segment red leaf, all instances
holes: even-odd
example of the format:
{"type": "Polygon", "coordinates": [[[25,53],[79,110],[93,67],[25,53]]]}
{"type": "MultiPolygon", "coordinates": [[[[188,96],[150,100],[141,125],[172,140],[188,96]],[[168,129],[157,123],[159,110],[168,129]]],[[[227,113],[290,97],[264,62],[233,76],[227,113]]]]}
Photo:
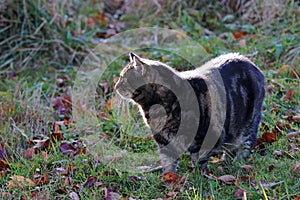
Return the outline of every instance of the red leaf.
{"type": "Polygon", "coordinates": [[[238,39],[246,35],[247,33],[247,32],[239,30],[235,32],[233,31],[232,30],[232,34],[236,40],[237,39],[238,39]]]}
{"type": "Polygon", "coordinates": [[[274,133],[266,132],[264,134],[263,132],[262,139],[266,142],[271,143],[275,142],[277,138],[275,134],[274,133]]]}

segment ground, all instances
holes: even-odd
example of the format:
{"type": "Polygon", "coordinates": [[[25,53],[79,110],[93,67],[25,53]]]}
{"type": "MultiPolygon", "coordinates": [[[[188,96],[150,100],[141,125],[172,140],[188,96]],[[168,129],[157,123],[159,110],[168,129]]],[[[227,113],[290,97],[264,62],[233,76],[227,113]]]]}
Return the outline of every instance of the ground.
{"type": "MultiPolygon", "coordinates": [[[[300,199],[300,68],[300,7],[298,2],[292,0],[270,1],[211,1],[135,1],[131,0],[50,2],[44,1],[15,1],[5,0],[0,5],[0,77],[0,198],[6,199],[236,199],[300,199]],[[161,171],[139,173],[138,165],[148,169],[157,165],[156,146],[136,107],[123,101],[122,105],[117,104],[118,98],[114,93],[112,88],[127,60],[127,53],[114,59],[102,75],[96,76],[97,83],[92,93],[83,86],[82,97],[93,97],[94,111],[87,105],[75,100],[71,93],[76,86],[80,72],[84,71],[84,60],[98,46],[117,35],[140,27],[156,27],[179,30],[201,47],[207,59],[228,52],[239,52],[249,57],[263,72],[266,78],[266,95],[262,111],[263,116],[259,131],[259,137],[253,153],[249,158],[238,162],[222,161],[218,156],[211,158],[206,172],[191,168],[188,155],[182,155],[178,173],[160,177],[161,171]]],[[[192,68],[189,51],[184,51],[184,58],[165,50],[147,48],[136,50],[141,56],[162,61],[181,71],[192,68]]],[[[109,52],[113,50],[106,47],[99,52],[109,52]]],[[[185,49],[181,43],[173,48],[185,49]]]]}

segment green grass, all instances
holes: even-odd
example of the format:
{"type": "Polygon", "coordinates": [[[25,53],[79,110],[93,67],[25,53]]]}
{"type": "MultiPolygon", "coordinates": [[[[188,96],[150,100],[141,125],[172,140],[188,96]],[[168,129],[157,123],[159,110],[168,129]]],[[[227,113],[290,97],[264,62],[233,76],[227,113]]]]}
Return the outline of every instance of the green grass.
{"type": "MultiPolygon", "coordinates": [[[[118,3],[114,5],[100,1],[72,1],[51,3],[44,1],[16,1],[4,1],[0,7],[0,157],[5,159],[5,165],[0,161],[0,199],[28,199],[37,198],[48,199],[73,199],[69,196],[73,191],[82,199],[102,199],[110,195],[114,195],[124,199],[131,197],[135,199],[235,199],[234,194],[239,188],[247,191],[247,199],[297,199],[300,195],[300,170],[292,172],[293,167],[300,159],[300,146],[299,135],[291,139],[286,139],[286,134],[295,131],[300,131],[300,122],[291,120],[293,116],[300,113],[300,62],[299,58],[300,50],[300,7],[297,1],[289,0],[275,7],[267,8],[259,1],[251,1],[242,8],[232,2],[225,5],[208,1],[159,1],[128,3],[125,10],[118,3]],[[276,134],[277,139],[273,144],[265,143],[265,149],[256,149],[248,159],[237,162],[210,162],[208,170],[212,173],[208,175],[195,169],[191,170],[188,154],[181,157],[178,175],[182,180],[169,185],[160,177],[161,171],[145,173],[134,173],[134,168],[140,165],[157,166],[156,146],[136,107],[125,102],[110,109],[108,101],[115,98],[112,94],[112,86],[115,78],[126,63],[126,55],[115,60],[99,81],[99,85],[107,81],[109,86],[98,86],[94,104],[97,108],[95,112],[87,110],[87,115],[79,121],[73,121],[72,115],[59,115],[53,106],[56,98],[69,93],[84,59],[97,44],[109,36],[109,30],[117,33],[139,27],[150,27],[154,26],[182,30],[204,48],[211,58],[226,52],[240,52],[250,57],[265,73],[267,93],[264,104],[262,124],[259,133],[260,138],[265,131],[276,134]],[[54,133],[55,123],[68,118],[68,126],[60,126],[59,132],[65,136],[61,141],[51,140],[48,144],[36,149],[31,159],[25,153],[39,141],[49,138],[54,133]],[[31,186],[26,183],[24,187],[8,186],[13,176],[17,175],[37,181],[42,179],[33,177],[47,172],[50,183],[31,186]],[[69,156],[60,151],[60,145],[65,142],[79,145],[82,138],[84,142],[80,148],[86,148],[89,153],[80,153],[74,156],[69,156]],[[227,184],[214,178],[223,175],[232,175],[236,177],[235,183],[227,184]],[[97,181],[90,188],[85,184],[89,177],[96,177],[97,181]],[[245,31],[246,35],[236,39],[231,32],[245,31]],[[261,187],[259,181],[273,183],[272,187],[261,187]],[[255,168],[248,172],[241,167],[249,164],[255,168]],[[295,94],[288,101],[286,95],[291,89],[295,94]],[[271,9],[270,14],[258,19],[265,11],[271,9]],[[111,28],[124,21],[125,26],[119,28],[111,28]],[[273,155],[274,150],[283,152],[281,156],[273,155]],[[101,18],[101,12],[106,16],[101,18]],[[250,11],[256,6],[256,10],[250,11]]],[[[163,61],[179,70],[184,70],[192,68],[191,64],[176,54],[161,50],[143,49],[138,52],[143,56],[163,61]]],[[[74,109],[85,110],[84,106],[74,102],[74,109]]]]}

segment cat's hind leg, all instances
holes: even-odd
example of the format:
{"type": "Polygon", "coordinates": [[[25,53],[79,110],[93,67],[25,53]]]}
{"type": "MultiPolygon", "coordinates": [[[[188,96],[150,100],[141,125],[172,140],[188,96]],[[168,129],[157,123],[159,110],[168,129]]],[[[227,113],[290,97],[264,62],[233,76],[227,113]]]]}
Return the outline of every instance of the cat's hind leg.
{"type": "Polygon", "coordinates": [[[253,119],[249,124],[249,125],[245,127],[245,128],[242,132],[241,138],[240,145],[238,149],[236,149],[236,155],[234,159],[234,160],[243,159],[249,156],[255,144],[257,139],[257,135],[259,123],[262,115],[258,114],[254,116],[253,115],[253,119]]]}

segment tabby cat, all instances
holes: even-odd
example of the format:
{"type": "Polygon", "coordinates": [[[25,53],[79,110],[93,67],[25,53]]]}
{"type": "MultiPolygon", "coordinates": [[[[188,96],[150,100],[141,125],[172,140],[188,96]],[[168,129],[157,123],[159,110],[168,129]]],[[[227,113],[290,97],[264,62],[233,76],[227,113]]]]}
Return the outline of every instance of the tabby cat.
{"type": "Polygon", "coordinates": [[[179,156],[186,151],[190,152],[193,165],[198,163],[201,168],[206,168],[209,157],[216,152],[225,150],[235,155],[235,159],[248,157],[256,141],[258,128],[261,117],[261,110],[265,92],[264,87],[264,75],[249,59],[237,53],[231,53],[219,56],[200,67],[189,71],[179,72],[163,63],[142,58],[132,52],[129,55],[130,63],[121,71],[119,79],[114,88],[120,96],[130,100],[138,106],[145,122],[151,130],[160,150],[160,157],[164,172],[176,172],[179,156]],[[211,142],[211,147],[207,144],[211,142]]]}

